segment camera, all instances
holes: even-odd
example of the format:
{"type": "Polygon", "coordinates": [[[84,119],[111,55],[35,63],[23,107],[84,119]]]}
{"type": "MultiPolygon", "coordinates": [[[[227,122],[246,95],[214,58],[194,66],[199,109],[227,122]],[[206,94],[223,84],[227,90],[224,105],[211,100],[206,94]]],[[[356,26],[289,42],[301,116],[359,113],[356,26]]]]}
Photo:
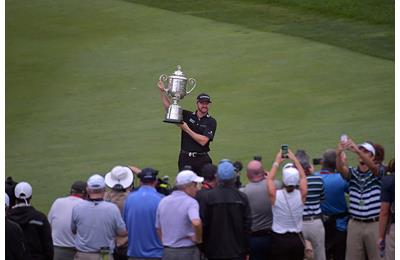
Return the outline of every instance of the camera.
{"type": "Polygon", "coordinates": [[[288,158],[288,145],[286,144],[282,144],[281,146],[281,150],[282,158],[288,158]]]}
{"type": "Polygon", "coordinates": [[[262,160],[262,156],[258,155],[255,155],[253,158],[253,159],[261,162],[262,160]]]}
{"type": "Polygon", "coordinates": [[[322,158],[315,158],[312,160],[313,164],[314,165],[320,165],[322,162],[322,158]]]}

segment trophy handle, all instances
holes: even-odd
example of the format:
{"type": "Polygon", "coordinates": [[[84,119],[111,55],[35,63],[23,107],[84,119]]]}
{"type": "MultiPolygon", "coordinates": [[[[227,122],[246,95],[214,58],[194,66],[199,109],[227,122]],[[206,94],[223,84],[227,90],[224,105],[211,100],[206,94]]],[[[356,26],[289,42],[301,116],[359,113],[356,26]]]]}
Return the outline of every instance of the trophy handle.
{"type": "Polygon", "coordinates": [[[191,90],[186,92],[186,94],[190,94],[194,89],[196,86],[196,80],[192,78],[189,78],[188,81],[189,86],[191,83],[192,87],[191,90]]]}
{"type": "Polygon", "coordinates": [[[165,83],[168,83],[168,76],[166,74],[162,74],[161,76],[160,74],[159,80],[163,82],[164,84],[164,90],[167,91],[167,87],[166,89],[167,84],[165,83]]]}

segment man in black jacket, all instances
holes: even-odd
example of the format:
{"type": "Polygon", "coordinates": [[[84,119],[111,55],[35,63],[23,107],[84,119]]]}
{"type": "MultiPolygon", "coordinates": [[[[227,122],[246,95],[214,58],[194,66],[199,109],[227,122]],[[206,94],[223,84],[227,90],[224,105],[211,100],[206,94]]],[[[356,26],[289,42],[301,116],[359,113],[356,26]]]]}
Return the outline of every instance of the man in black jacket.
{"type": "Polygon", "coordinates": [[[249,254],[249,243],[251,228],[251,213],[247,195],[235,189],[236,173],[233,164],[227,160],[222,160],[218,166],[217,177],[219,186],[207,192],[204,197],[199,198],[200,211],[200,215],[203,222],[203,230],[204,252],[205,256],[210,260],[217,259],[231,259],[238,260],[247,259],[249,254]]]}
{"type": "Polygon", "coordinates": [[[46,216],[41,212],[38,211],[29,204],[32,196],[32,188],[30,184],[26,182],[21,182],[15,186],[16,205],[9,211],[9,219],[19,224],[23,231],[32,260],[53,260],[53,246],[51,232],[51,228],[46,216]]]}

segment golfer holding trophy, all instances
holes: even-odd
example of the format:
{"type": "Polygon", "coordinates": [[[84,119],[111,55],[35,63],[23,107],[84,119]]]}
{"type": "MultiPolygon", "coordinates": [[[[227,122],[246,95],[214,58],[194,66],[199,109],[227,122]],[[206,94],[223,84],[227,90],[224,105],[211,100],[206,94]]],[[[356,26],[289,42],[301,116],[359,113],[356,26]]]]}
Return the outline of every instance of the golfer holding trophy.
{"type": "Polygon", "coordinates": [[[196,85],[196,82],[193,78],[187,79],[182,71],[182,67],[178,65],[176,70],[171,76],[161,75],[157,84],[160,90],[162,103],[166,112],[164,122],[170,123],[174,123],[181,128],[181,148],[179,156],[178,165],[179,171],[183,170],[185,166],[190,166],[193,171],[200,175],[203,166],[208,163],[213,163],[208,153],[210,151],[209,144],[213,140],[215,133],[217,124],[215,119],[208,114],[209,106],[211,102],[210,95],[203,93],[197,96],[197,110],[194,112],[182,109],[178,104],[179,100],[183,99],[186,95],[192,92],[196,85]],[[188,81],[192,87],[188,92],[186,89],[188,81]]]}

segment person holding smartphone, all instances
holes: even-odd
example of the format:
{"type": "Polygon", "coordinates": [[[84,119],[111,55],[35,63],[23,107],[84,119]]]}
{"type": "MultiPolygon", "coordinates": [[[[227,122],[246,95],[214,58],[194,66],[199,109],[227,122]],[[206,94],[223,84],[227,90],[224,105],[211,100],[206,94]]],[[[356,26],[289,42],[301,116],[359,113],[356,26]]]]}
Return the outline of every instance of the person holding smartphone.
{"type": "Polygon", "coordinates": [[[336,151],[336,165],[338,171],[344,179],[348,181],[349,185],[349,197],[350,195],[349,206],[350,220],[348,226],[348,230],[346,248],[346,259],[365,259],[367,256],[369,260],[377,260],[381,259],[376,245],[379,237],[378,231],[379,227],[379,222],[381,187],[381,179],[383,175],[374,161],[375,151],[373,145],[367,142],[357,145],[349,138],[346,140],[342,140],[338,143],[336,151]],[[358,157],[358,163],[357,167],[348,166],[344,154],[345,150],[355,153],[358,157]]]}
{"type": "Polygon", "coordinates": [[[271,243],[271,259],[299,260],[303,260],[304,256],[304,246],[301,237],[303,210],[305,201],[307,194],[307,180],[303,169],[299,161],[295,156],[290,149],[287,149],[287,157],[294,163],[288,163],[282,168],[283,184],[283,189],[277,190],[275,185],[274,180],[280,164],[284,161],[285,154],[281,154],[286,149],[281,149],[277,154],[274,162],[267,178],[267,186],[268,194],[272,208],[273,217],[271,243]]]}

